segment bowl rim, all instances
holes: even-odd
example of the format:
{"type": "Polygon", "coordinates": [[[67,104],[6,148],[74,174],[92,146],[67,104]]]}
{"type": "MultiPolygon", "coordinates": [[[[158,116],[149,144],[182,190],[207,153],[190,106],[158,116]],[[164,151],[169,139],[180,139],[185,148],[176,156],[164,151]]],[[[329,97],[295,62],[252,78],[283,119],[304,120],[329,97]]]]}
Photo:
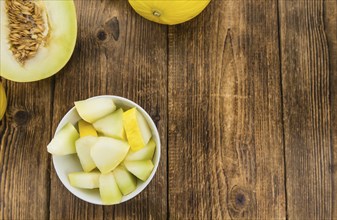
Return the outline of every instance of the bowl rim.
{"type": "MultiPolygon", "coordinates": [[[[137,188],[133,191],[127,195],[123,195],[121,202],[117,204],[103,204],[101,200],[98,202],[88,200],[85,196],[86,195],[85,190],[74,187],[70,185],[68,178],[62,177],[61,172],[64,170],[60,168],[58,160],[63,157],[69,156],[70,155],[60,156],[52,155],[53,165],[59,180],[62,182],[63,186],[67,188],[73,195],[82,200],[92,204],[99,205],[117,205],[132,199],[142,192],[149,184],[152,180],[156,172],[159,165],[161,154],[161,143],[159,134],[158,129],[153,120],[147,112],[139,105],[133,101],[129,99],[120,96],[110,95],[98,95],[84,99],[86,100],[100,98],[112,98],[114,102],[123,102],[127,106],[131,108],[136,107],[145,118],[150,128],[152,133],[152,137],[156,144],[156,150],[152,160],[154,164],[154,167],[150,175],[147,180],[139,184],[139,180],[137,178],[137,188]]],[[[59,123],[56,129],[53,138],[65,124],[69,122],[69,118],[72,114],[76,114],[80,118],[74,105],[62,118],[59,123]]],[[[79,121],[77,121],[71,123],[73,124],[79,121]]],[[[118,108],[119,106],[115,103],[118,108]]]]}

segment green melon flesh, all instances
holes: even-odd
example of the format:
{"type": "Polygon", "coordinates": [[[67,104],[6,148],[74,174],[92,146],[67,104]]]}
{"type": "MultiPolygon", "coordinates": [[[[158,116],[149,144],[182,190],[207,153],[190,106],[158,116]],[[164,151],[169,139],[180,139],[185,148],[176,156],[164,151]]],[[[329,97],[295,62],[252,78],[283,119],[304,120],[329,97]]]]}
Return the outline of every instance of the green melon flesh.
{"type": "Polygon", "coordinates": [[[103,204],[109,205],[116,204],[120,203],[121,200],[123,195],[122,194],[118,187],[117,183],[113,174],[112,173],[109,173],[105,174],[101,174],[99,180],[99,188],[100,194],[103,204]]]}
{"type": "Polygon", "coordinates": [[[136,189],[137,185],[137,180],[135,176],[134,176],[127,170],[123,166],[119,165],[121,166],[116,167],[113,171],[114,176],[119,188],[123,195],[126,195],[130,193],[136,189]]]}
{"type": "Polygon", "coordinates": [[[67,123],[64,127],[62,127],[60,131],[56,134],[49,144],[48,143],[47,150],[48,152],[54,155],[65,155],[72,154],[76,153],[75,143],[78,138],[80,137],[79,134],[76,129],[71,123],[67,123]]]}
{"type": "Polygon", "coordinates": [[[96,143],[91,147],[91,157],[95,163],[98,169],[104,174],[108,173],[110,172],[120,164],[124,159],[126,155],[130,148],[127,142],[120,140],[107,137],[99,137],[96,139],[98,139],[96,143]]]}
{"type": "MultiPolygon", "coordinates": [[[[1,56],[0,69],[0,76],[13,81],[22,82],[27,82],[40,80],[48,77],[56,73],[62,69],[69,60],[73,52],[75,46],[77,34],[77,22],[75,6],[73,0],[62,0],[54,1],[44,0],[34,1],[37,6],[43,15],[44,20],[43,24],[46,30],[44,34],[46,42],[38,48],[37,53],[32,57],[21,63],[15,58],[11,50],[12,44],[9,40],[10,33],[12,33],[9,28],[10,19],[6,11],[6,1],[2,0],[0,3],[0,31],[1,35],[0,42],[0,52],[1,56]]],[[[26,31],[32,32],[32,28],[26,31]]],[[[11,0],[15,2],[19,0],[11,0]]],[[[29,37],[33,39],[33,35],[29,37]]],[[[27,21],[31,20],[29,17],[27,21]]]]}
{"type": "Polygon", "coordinates": [[[83,120],[88,121],[86,122],[92,123],[101,118],[115,111],[116,107],[112,99],[107,97],[99,97],[95,98],[92,98],[75,102],[75,106],[77,111],[83,120]]]}
{"type": "Polygon", "coordinates": [[[91,136],[84,136],[86,137],[82,137],[76,141],[75,146],[76,144],[76,151],[81,164],[83,169],[85,172],[89,172],[95,168],[96,168],[96,165],[92,158],[90,154],[92,146],[97,142],[97,137],[91,136]]]}
{"type": "Polygon", "coordinates": [[[123,111],[122,109],[118,109],[112,113],[100,119],[93,123],[94,128],[99,132],[105,136],[121,139],[125,139],[125,134],[123,124],[123,111]]]}
{"type": "Polygon", "coordinates": [[[92,189],[100,187],[99,186],[99,181],[100,173],[98,172],[93,172],[89,173],[85,172],[72,172],[74,173],[69,173],[68,176],[70,183],[73,187],[88,189],[92,189]]]}
{"type": "Polygon", "coordinates": [[[128,171],[129,171],[133,174],[138,178],[142,180],[142,181],[146,181],[147,179],[150,175],[154,167],[154,166],[151,160],[147,160],[145,161],[125,161],[124,164],[128,171]]]}
{"type": "Polygon", "coordinates": [[[156,146],[155,142],[151,139],[145,147],[137,151],[134,151],[130,150],[127,155],[125,159],[125,161],[129,161],[146,160],[152,160],[155,150],[156,146]]]}

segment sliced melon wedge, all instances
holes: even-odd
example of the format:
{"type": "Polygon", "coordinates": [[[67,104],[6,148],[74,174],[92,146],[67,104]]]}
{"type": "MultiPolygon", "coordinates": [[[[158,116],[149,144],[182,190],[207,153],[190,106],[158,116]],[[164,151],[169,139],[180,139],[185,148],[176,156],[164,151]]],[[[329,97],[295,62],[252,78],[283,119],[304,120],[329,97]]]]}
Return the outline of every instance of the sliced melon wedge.
{"type": "Polygon", "coordinates": [[[96,168],[96,164],[95,163],[91,157],[91,154],[90,154],[92,146],[96,143],[98,138],[93,136],[86,136],[78,139],[75,143],[76,147],[76,151],[81,164],[83,169],[85,172],[89,172],[95,168],[96,168]]]}
{"type": "Polygon", "coordinates": [[[63,68],[70,58],[73,52],[75,46],[77,34],[77,22],[75,6],[73,0],[60,0],[56,1],[42,0],[37,1],[27,0],[2,0],[0,3],[0,31],[1,35],[0,42],[0,52],[1,56],[0,71],[0,76],[13,81],[22,82],[34,81],[46,78],[56,73],[63,68]]]}
{"type": "Polygon", "coordinates": [[[104,174],[108,173],[110,172],[120,164],[124,159],[128,152],[130,147],[129,146],[127,142],[120,140],[112,138],[106,137],[98,137],[98,139],[96,143],[92,146],[91,151],[91,157],[95,163],[98,169],[104,174]]]}
{"type": "Polygon", "coordinates": [[[75,106],[77,111],[83,120],[88,121],[86,122],[92,123],[101,118],[115,111],[116,107],[112,99],[107,97],[99,97],[97,98],[93,98],[79,101],[75,102],[75,106]]]}
{"type": "Polygon", "coordinates": [[[99,186],[99,181],[100,173],[98,172],[89,172],[91,173],[83,172],[75,172],[67,174],[71,185],[75,187],[87,189],[91,189],[98,188],[99,186]]]}
{"type": "Polygon", "coordinates": [[[103,204],[109,205],[113,204],[117,204],[120,203],[121,200],[123,195],[122,195],[121,191],[120,191],[115,178],[113,174],[112,173],[109,173],[105,174],[101,174],[99,180],[99,188],[100,194],[103,204]]]}
{"type": "Polygon", "coordinates": [[[148,142],[151,137],[152,136],[151,131],[144,117],[139,112],[136,108],[133,108],[123,113],[123,123],[126,134],[128,140],[132,150],[135,151],[140,149],[144,147],[148,142]]]}
{"type": "Polygon", "coordinates": [[[48,143],[47,150],[48,152],[54,155],[65,155],[72,154],[76,153],[75,143],[78,138],[79,138],[79,134],[76,129],[71,123],[67,123],[64,127],[62,127],[60,131],[56,134],[49,144],[48,143]]]}
{"type": "Polygon", "coordinates": [[[126,195],[130,193],[136,189],[137,185],[137,181],[136,177],[129,172],[124,166],[120,165],[113,170],[113,172],[114,176],[119,188],[123,195],[126,195]]]}
{"type": "Polygon", "coordinates": [[[145,161],[125,161],[124,164],[127,169],[128,170],[138,178],[144,181],[149,177],[154,167],[154,166],[151,160],[147,160],[145,161]]]}
{"type": "Polygon", "coordinates": [[[78,123],[79,130],[80,136],[81,137],[90,136],[94,136],[98,137],[97,132],[93,126],[93,125],[83,120],[80,120],[78,123]]]}
{"type": "Polygon", "coordinates": [[[134,151],[130,150],[127,155],[125,159],[125,161],[129,161],[146,160],[152,160],[155,151],[156,145],[152,138],[145,147],[137,151],[134,151]]]}
{"type": "Polygon", "coordinates": [[[121,139],[125,139],[125,134],[123,124],[123,110],[120,108],[112,113],[100,119],[93,123],[94,128],[105,136],[121,139]]]}

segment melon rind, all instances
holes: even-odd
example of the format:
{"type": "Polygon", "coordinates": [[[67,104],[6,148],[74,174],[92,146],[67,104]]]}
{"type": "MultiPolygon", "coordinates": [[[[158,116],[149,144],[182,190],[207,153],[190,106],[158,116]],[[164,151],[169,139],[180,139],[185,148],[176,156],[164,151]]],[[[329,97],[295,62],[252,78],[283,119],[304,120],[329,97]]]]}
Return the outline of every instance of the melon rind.
{"type": "Polygon", "coordinates": [[[210,2],[210,0],[181,0],[177,1],[169,0],[128,0],[133,9],[140,15],[144,17],[149,20],[162,24],[173,25],[185,22],[195,17],[205,9],[210,2]],[[159,17],[153,15],[155,11],[161,14],[159,17]]]}

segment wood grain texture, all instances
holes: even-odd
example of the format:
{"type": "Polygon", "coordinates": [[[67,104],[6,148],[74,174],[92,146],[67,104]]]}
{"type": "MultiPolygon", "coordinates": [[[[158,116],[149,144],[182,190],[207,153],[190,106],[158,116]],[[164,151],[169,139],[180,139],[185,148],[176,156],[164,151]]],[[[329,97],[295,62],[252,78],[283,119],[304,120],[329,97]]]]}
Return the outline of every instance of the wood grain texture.
{"type": "Polygon", "coordinates": [[[286,218],[285,201],[281,97],[277,21],[277,1],[246,1],[213,1],[199,17],[192,21],[169,28],[169,198],[169,211],[171,219],[282,219],[286,218]]]}
{"type": "Polygon", "coordinates": [[[329,174],[332,175],[332,219],[337,219],[337,85],[337,23],[337,1],[332,0],[330,1],[324,1],[323,16],[324,14],[324,29],[327,37],[328,49],[329,57],[328,57],[330,77],[330,86],[331,114],[331,132],[332,150],[333,154],[332,156],[332,160],[329,166],[329,174]]]}
{"type": "Polygon", "coordinates": [[[282,76],[284,119],[287,197],[287,207],[289,219],[332,219],[332,178],[331,171],[332,160],[330,111],[331,111],[330,99],[329,66],[329,54],[327,38],[324,27],[324,1],[318,0],[308,1],[280,1],[282,76]]]}
{"type": "Polygon", "coordinates": [[[0,123],[0,219],[31,219],[35,218],[44,219],[48,218],[50,181],[49,176],[49,156],[45,149],[50,139],[51,135],[50,127],[51,123],[51,105],[50,101],[51,97],[51,89],[50,91],[51,79],[33,83],[15,83],[3,80],[8,96],[8,108],[5,117],[0,123]]]}
{"type": "Polygon", "coordinates": [[[167,193],[166,154],[167,100],[166,96],[167,92],[167,58],[166,54],[167,44],[166,40],[167,30],[166,26],[155,25],[139,16],[132,10],[127,1],[122,0],[114,1],[109,0],[97,1],[93,0],[87,1],[77,0],[76,5],[78,15],[79,29],[77,46],[71,61],[64,70],[55,77],[53,131],[61,118],[76,100],[85,99],[92,96],[105,94],[118,95],[131,99],[144,108],[154,120],[159,130],[161,137],[161,162],[155,177],[150,184],[141,194],[131,201],[119,205],[106,207],[91,205],[76,198],[68,192],[58,179],[53,169],[51,175],[51,204],[55,204],[50,211],[50,219],[165,219],[167,215],[167,193]]]}
{"type": "Polygon", "coordinates": [[[78,19],[78,36],[76,48],[70,61],[57,75],[39,82],[29,83],[15,83],[2,79],[8,96],[9,104],[5,117],[0,123],[0,219],[203,219],[337,219],[337,18],[337,0],[213,0],[203,13],[191,21],[175,26],[160,25],[146,20],[136,14],[125,0],[75,0],[78,19]],[[73,105],[74,101],[102,94],[120,95],[138,103],[153,117],[161,136],[161,162],[155,178],[145,190],[133,200],[114,206],[96,206],[77,199],[62,184],[56,174],[46,148],[61,118],[73,105]]]}

